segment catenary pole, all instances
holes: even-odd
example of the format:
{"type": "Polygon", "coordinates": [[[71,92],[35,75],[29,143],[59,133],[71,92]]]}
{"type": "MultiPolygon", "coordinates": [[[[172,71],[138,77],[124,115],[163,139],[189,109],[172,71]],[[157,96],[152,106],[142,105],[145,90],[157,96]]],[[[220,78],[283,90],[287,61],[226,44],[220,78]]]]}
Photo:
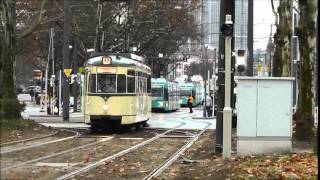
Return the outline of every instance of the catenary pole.
{"type": "Polygon", "coordinates": [[[253,1],[255,0],[248,0],[248,13],[247,36],[247,42],[248,52],[247,69],[247,76],[253,76],[253,15],[253,1]]]}
{"type": "MultiPolygon", "coordinates": [[[[70,40],[71,20],[70,1],[71,0],[64,0],[64,25],[63,38],[64,42],[63,43],[63,68],[66,69],[70,69],[70,63],[69,50],[70,40]]],[[[63,77],[63,94],[62,92],[63,100],[63,120],[65,121],[69,121],[69,90],[70,92],[69,82],[68,78],[64,72],[63,77]]]]}

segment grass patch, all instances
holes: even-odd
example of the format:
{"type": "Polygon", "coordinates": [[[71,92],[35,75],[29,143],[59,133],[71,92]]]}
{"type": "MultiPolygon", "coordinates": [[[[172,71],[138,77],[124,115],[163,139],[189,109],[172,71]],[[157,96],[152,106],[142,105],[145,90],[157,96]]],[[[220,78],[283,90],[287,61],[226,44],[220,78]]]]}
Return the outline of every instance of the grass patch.
{"type": "Polygon", "coordinates": [[[9,131],[18,130],[22,131],[26,129],[33,128],[38,126],[38,124],[31,120],[17,119],[1,119],[0,122],[1,132],[4,131],[9,131]]]}

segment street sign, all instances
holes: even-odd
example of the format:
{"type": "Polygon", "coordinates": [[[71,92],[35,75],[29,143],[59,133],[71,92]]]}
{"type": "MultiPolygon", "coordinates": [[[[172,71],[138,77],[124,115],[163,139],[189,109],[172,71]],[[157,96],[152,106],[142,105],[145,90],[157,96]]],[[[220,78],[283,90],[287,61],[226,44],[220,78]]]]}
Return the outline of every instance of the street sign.
{"type": "Polygon", "coordinates": [[[72,71],[72,69],[64,69],[64,72],[67,77],[69,77],[72,71]]]}
{"type": "Polygon", "coordinates": [[[42,76],[43,75],[41,70],[33,70],[33,73],[34,79],[41,80],[42,76]]]}
{"type": "Polygon", "coordinates": [[[258,72],[261,72],[262,70],[262,64],[258,64],[258,72]]]}
{"type": "Polygon", "coordinates": [[[83,73],[85,69],[83,68],[85,67],[79,67],[79,72],[83,73]]]}

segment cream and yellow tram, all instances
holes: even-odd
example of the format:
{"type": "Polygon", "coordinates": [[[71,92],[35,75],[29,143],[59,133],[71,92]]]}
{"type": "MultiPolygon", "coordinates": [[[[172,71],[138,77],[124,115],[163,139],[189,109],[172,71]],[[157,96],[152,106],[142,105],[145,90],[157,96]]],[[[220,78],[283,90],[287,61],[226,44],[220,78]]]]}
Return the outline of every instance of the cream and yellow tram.
{"type": "Polygon", "coordinates": [[[105,53],[91,56],[86,63],[85,72],[84,114],[86,123],[91,125],[92,130],[104,128],[117,127],[121,125],[137,124],[141,122],[144,126],[151,115],[151,69],[143,63],[142,58],[133,54],[125,53],[105,53]]]}

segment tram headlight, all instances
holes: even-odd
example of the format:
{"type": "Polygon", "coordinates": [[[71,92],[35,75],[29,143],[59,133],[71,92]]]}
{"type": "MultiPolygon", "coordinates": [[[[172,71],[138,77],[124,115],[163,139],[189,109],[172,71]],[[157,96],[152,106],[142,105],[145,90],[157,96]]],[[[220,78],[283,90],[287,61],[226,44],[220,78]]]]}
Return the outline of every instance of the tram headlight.
{"type": "Polygon", "coordinates": [[[163,107],[164,103],[163,105],[163,102],[159,102],[159,107],[163,107]]]}
{"type": "Polygon", "coordinates": [[[107,111],[109,107],[108,105],[103,105],[102,109],[105,111],[107,111]]]}

